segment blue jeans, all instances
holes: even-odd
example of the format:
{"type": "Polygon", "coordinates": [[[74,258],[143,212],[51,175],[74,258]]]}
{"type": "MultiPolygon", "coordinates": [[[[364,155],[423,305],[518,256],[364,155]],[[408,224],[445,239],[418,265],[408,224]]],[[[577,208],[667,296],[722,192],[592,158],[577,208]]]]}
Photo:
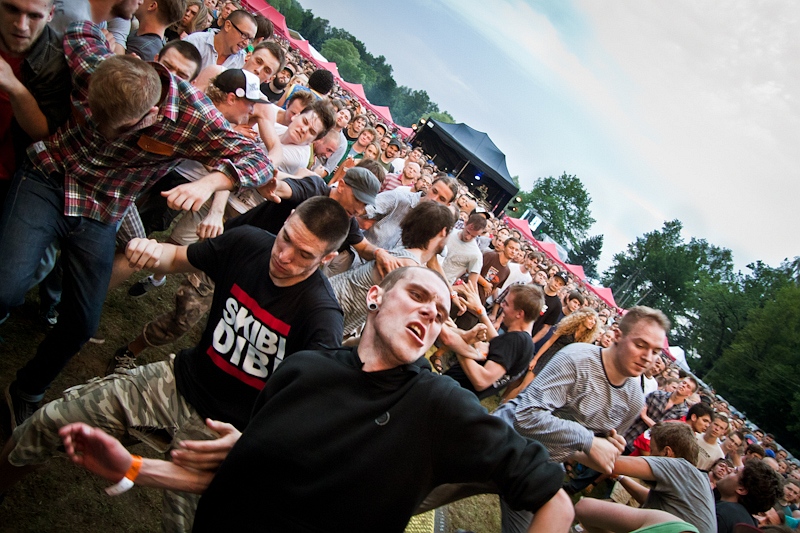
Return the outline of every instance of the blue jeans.
{"type": "Polygon", "coordinates": [[[5,204],[0,223],[0,317],[5,316],[12,307],[22,304],[46,249],[55,241],[60,241],[63,272],[63,293],[58,323],[47,335],[38,348],[35,356],[17,373],[16,384],[22,398],[29,401],[40,401],[45,391],[69,360],[96,331],[110,278],[114,251],[115,226],[82,217],[64,216],[64,180],[57,176],[49,177],[25,163],[15,176],[5,204]]]}

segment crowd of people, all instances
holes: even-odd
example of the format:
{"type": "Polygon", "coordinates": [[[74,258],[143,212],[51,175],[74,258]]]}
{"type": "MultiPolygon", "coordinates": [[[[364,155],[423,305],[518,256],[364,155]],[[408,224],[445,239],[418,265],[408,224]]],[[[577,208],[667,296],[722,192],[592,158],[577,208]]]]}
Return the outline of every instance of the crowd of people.
{"type": "Polygon", "coordinates": [[[339,88],[330,72],[316,68],[274,34],[270,22],[233,0],[0,0],[0,185],[1,325],[36,285],[47,333],[31,360],[5,381],[4,445],[0,458],[0,498],[33,468],[65,450],[71,460],[113,483],[106,491],[115,496],[137,484],[164,489],[163,530],[402,531],[411,516],[473,494],[499,493],[504,531],[651,531],[732,532],[744,527],[796,527],[800,518],[800,470],[787,453],[661,353],[671,324],[661,311],[640,306],[623,311],[606,305],[521,235],[487,210],[480,197],[434,164],[435,156],[409,144],[339,88]],[[143,319],[141,334],[109,353],[108,376],[66,389],[60,399],[41,405],[47,390],[66,364],[96,332],[106,294],[141,269],[152,274],[129,286],[131,298],[164,288],[166,275],[183,275],[170,312],[143,319]],[[136,365],[143,349],[171,344],[206,318],[198,345],[157,363],[136,365]],[[132,456],[120,442],[140,441],[165,454],[167,461],[132,456]],[[607,498],[574,499],[599,487],[608,487],[607,498]],[[490,415],[479,401],[494,396],[502,402],[490,415]]]}

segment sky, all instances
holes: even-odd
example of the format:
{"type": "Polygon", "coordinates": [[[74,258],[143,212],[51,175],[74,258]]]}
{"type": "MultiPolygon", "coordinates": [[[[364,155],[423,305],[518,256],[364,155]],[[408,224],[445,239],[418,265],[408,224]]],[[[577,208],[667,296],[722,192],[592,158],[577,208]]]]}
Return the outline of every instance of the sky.
{"type": "Polygon", "coordinates": [[[732,250],[736,267],[745,271],[746,264],[759,259],[773,266],[800,254],[800,218],[794,206],[800,195],[800,10],[795,0],[707,0],[618,0],[602,2],[595,0],[408,0],[394,4],[369,0],[300,0],[304,8],[357,36],[373,55],[385,55],[398,84],[425,90],[434,101],[457,120],[486,133],[505,154],[510,174],[519,176],[522,189],[529,190],[538,177],[577,174],[591,196],[594,223],[589,235],[604,234],[605,242],[599,266],[601,271],[638,236],[662,227],[665,220],[680,219],[684,226],[684,239],[695,237],[732,250]]]}

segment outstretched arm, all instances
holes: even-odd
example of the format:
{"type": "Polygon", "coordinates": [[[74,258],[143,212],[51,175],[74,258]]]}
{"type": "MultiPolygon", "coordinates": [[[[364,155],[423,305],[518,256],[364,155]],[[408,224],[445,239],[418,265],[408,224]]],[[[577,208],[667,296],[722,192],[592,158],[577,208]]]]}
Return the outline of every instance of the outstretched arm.
{"type": "MultiPolygon", "coordinates": [[[[62,427],[59,431],[68,456],[75,463],[112,482],[120,482],[133,463],[133,458],[120,442],[99,429],[79,422],[62,427]]],[[[190,470],[166,461],[144,458],[136,480],[137,485],[178,490],[200,494],[206,489],[213,477],[214,472],[190,470]]]]}
{"type": "Polygon", "coordinates": [[[180,272],[195,272],[199,271],[189,261],[187,255],[187,247],[163,243],[150,239],[136,238],[131,240],[126,248],[125,254],[129,261],[129,266],[137,271],[144,269],[161,274],[166,274],[180,272]]]}

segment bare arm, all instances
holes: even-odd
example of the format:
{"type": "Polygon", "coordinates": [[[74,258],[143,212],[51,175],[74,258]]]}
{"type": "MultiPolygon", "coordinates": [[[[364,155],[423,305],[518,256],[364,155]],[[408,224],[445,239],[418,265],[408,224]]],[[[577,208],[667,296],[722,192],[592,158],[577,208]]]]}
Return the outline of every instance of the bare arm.
{"type": "Polygon", "coordinates": [[[647,405],[644,405],[640,413],[640,416],[645,423],[646,423],[648,427],[653,427],[656,423],[654,420],[647,415],[647,405]]]}
{"type": "Polygon", "coordinates": [[[201,239],[212,238],[222,234],[224,230],[223,218],[228,199],[230,195],[230,191],[218,191],[214,194],[208,214],[198,226],[196,232],[201,239]]]}
{"type": "Polygon", "coordinates": [[[625,489],[638,503],[642,504],[646,501],[650,491],[648,488],[643,486],[630,477],[624,476],[620,476],[618,481],[625,489]]]}
{"type": "Polygon", "coordinates": [[[180,272],[199,272],[188,260],[186,246],[178,246],[149,239],[135,238],[129,242],[125,252],[130,267],[138,271],[143,269],[150,270],[156,273],[165,274],[180,272]]]}
{"type": "Polygon", "coordinates": [[[562,533],[569,530],[574,518],[575,514],[572,502],[566,492],[562,489],[552,498],[535,512],[533,519],[528,529],[528,533],[562,533]]]}
{"type": "Polygon", "coordinates": [[[10,65],[0,56],[0,90],[4,90],[8,95],[13,113],[22,129],[35,141],[41,140],[50,135],[48,124],[46,119],[34,97],[28,90],[15,76],[10,65]]]}
{"type": "MultiPolygon", "coordinates": [[[[94,428],[83,423],[75,423],[62,427],[59,431],[67,454],[73,462],[100,476],[113,482],[119,482],[130,468],[134,459],[119,441],[97,428],[94,428]]],[[[144,458],[138,475],[135,481],[138,485],[197,493],[204,492],[214,475],[211,471],[190,470],[169,462],[161,460],[144,458]]]]}
{"type": "Polygon", "coordinates": [[[555,342],[561,335],[554,334],[538,351],[534,357],[529,364],[529,368],[532,370],[536,365],[541,357],[555,342]]]}
{"type": "Polygon", "coordinates": [[[196,181],[180,185],[168,191],[161,192],[162,196],[166,197],[168,204],[171,209],[189,210],[196,211],[217,191],[224,190],[232,190],[234,187],[234,183],[231,178],[219,171],[215,171],[196,181]]]}
{"type": "Polygon", "coordinates": [[[552,326],[547,324],[544,324],[540,330],[534,335],[532,339],[534,343],[535,344],[545,336],[550,330],[552,326]]]}

